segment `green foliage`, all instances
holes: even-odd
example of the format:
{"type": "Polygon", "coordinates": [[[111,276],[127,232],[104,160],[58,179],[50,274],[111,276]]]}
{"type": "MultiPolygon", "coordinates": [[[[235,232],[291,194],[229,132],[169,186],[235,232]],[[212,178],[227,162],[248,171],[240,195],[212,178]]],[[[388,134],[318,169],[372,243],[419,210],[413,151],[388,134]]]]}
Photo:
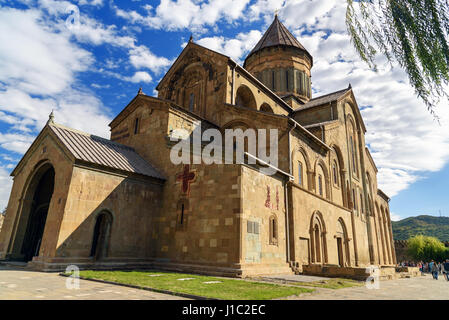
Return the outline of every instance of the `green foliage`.
{"type": "Polygon", "coordinates": [[[428,261],[432,260],[439,261],[449,258],[449,249],[445,247],[443,243],[436,238],[422,235],[417,236],[413,237],[408,240],[408,252],[415,261],[428,261]]]}
{"type": "Polygon", "coordinates": [[[448,44],[449,22],[449,11],[448,0],[363,0],[359,1],[347,0],[346,24],[353,44],[361,59],[367,63],[371,68],[376,69],[375,58],[377,53],[383,54],[391,64],[395,61],[405,70],[416,93],[425,103],[429,111],[436,117],[434,106],[443,96],[449,99],[449,94],[444,91],[444,85],[449,84],[449,48],[448,44]]]}
{"type": "Polygon", "coordinates": [[[430,236],[438,238],[441,241],[449,241],[449,217],[439,217],[424,215],[420,216],[407,218],[399,221],[392,221],[392,225],[393,235],[395,240],[406,240],[413,236],[420,235],[430,236]]]}

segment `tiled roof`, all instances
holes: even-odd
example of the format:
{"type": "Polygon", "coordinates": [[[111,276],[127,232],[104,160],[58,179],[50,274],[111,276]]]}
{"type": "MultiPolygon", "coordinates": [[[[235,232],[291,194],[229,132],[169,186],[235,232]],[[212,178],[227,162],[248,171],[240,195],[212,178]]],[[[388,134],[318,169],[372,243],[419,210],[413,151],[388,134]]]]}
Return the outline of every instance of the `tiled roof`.
{"type": "Polygon", "coordinates": [[[261,39],[249,54],[248,57],[254,53],[264,48],[269,47],[283,45],[287,46],[296,47],[307,52],[303,45],[295,38],[285,26],[281,23],[276,15],[274,20],[261,39]]]}
{"type": "Polygon", "coordinates": [[[75,159],[102,166],[122,171],[134,173],[160,179],[165,179],[162,175],[137,153],[133,148],[96,136],[92,135],[69,128],[56,124],[50,122],[49,127],[75,158],[75,159]]]}
{"type": "Polygon", "coordinates": [[[321,105],[331,102],[335,101],[349,90],[351,90],[350,86],[348,88],[341,90],[328,94],[312,99],[303,105],[298,108],[293,112],[295,112],[321,105]]]}

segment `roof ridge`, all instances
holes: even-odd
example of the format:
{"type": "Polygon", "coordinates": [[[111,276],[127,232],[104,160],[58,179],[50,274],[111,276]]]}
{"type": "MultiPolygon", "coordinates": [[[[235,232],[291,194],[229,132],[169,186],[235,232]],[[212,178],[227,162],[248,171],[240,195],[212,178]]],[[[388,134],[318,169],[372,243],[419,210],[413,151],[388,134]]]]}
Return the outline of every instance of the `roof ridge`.
{"type": "Polygon", "coordinates": [[[135,151],[135,149],[131,147],[102,137],[95,135],[76,129],[56,123],[50,123],[49,126],[52,127],[52,126],[75,133],[83,135],[92,138],[99,139],[109,144],[118,146],[119,147],[130,150],[135,151]]]}
{"type": "Polygon", "coordinates": [[[331,95],[339,92],[346,91],[352,88],[346,88],[344,89],[338,90],[333,92],[322,95],[309,100],[309,102],[317,99],[331,95]]]}

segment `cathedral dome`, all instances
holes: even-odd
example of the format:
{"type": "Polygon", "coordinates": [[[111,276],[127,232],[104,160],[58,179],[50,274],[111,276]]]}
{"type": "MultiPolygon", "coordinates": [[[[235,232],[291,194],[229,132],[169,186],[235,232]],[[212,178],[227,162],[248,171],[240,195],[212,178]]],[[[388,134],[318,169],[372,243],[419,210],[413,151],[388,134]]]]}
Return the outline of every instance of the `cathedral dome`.
{"type": "Polygon", "coordinates": [[[280,21],[276,15],[272,23],[260,40],[249,54],[245,60],[244,67],[269,88],[282,97],[293,96],[304,102],[310,100],[311,96],[311,69],[313,65],[313,58],[310,54],[304,47],[290,32],[280,21]]]}

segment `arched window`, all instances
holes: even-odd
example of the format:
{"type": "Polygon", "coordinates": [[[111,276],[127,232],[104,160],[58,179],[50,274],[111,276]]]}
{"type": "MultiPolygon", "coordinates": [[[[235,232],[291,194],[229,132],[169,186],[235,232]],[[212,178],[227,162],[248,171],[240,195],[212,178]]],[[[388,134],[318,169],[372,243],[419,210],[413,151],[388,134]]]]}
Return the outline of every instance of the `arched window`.
{"type": "Polygon", "coordinates": [[[303,165],[299,160],[298,162],[298,184],[301,186],[303,186],[303,165]]]}
{"type": "Polygon", "coordinates": [[[353,206],[354,209],[357,213],[357,203],[356,190],[354,189],[352,190],[353,206]]]}
{"type": "Polygon", "coordinates": [[[320,175],[318,175],[318,187],[319,195],[322,196],[323,196],[323,185],[322,176],[320,175]]]}
{"type": "Polygon", "coordinates": [[[364,213],[364,205],[363,196],[361,192],[360,193],[360,212],[363,213],[364,213]]]}
{"type": "Polygon", "coordinates": [[[355,150],[354,141],[352,136],[350,136],[350,143],[351,153],[352,163],[353,171],[356,172],[356,165],[355,154],[355,150]]]}
{"type": "Polygon", "coordinates": [[[260,108],[260,112],[261,111],[269,113],[274,113],[273,110],[269,104],[265,103],[263,103],[260,108]]]}
{"type": "Polygon", "coordinates": [[[191,93],[189,97],[189,111],[193,112],[194,111],[195,95],[194,93],[191,93]]]}
{"type": "Polygon", "coordinates": [[[333,175],[333,181],[336,186],[339,186],[338,171],[338,166],[335,160],[334,160],[332,169],[333,175]]]}
{"type": "Polygon", "coordinates": [[[274,215],[270,217],[269,224],[269,232],[270,244],[275,245],[279,244],[278,243],[278,232],[277,219],[274,215]]]}
{"type": "Polygon", "coordinates": [[[236,100],[235,104],[241,107],[249,108],[253,109],[257,109],[256,101],[253,94],[250,89],[247,86],[243,85],[238,88],[236,95],[236,100]]]}
{"type": "Polygon", "coordinates": [[[330,184],[332,180],[330,177],[329,172],[326,167],[323,161],[321,160],[316,164],[315,175],[315,191],[319,196],[327,198],[330,196],[329,187],[329,182],[330,184]]]}

